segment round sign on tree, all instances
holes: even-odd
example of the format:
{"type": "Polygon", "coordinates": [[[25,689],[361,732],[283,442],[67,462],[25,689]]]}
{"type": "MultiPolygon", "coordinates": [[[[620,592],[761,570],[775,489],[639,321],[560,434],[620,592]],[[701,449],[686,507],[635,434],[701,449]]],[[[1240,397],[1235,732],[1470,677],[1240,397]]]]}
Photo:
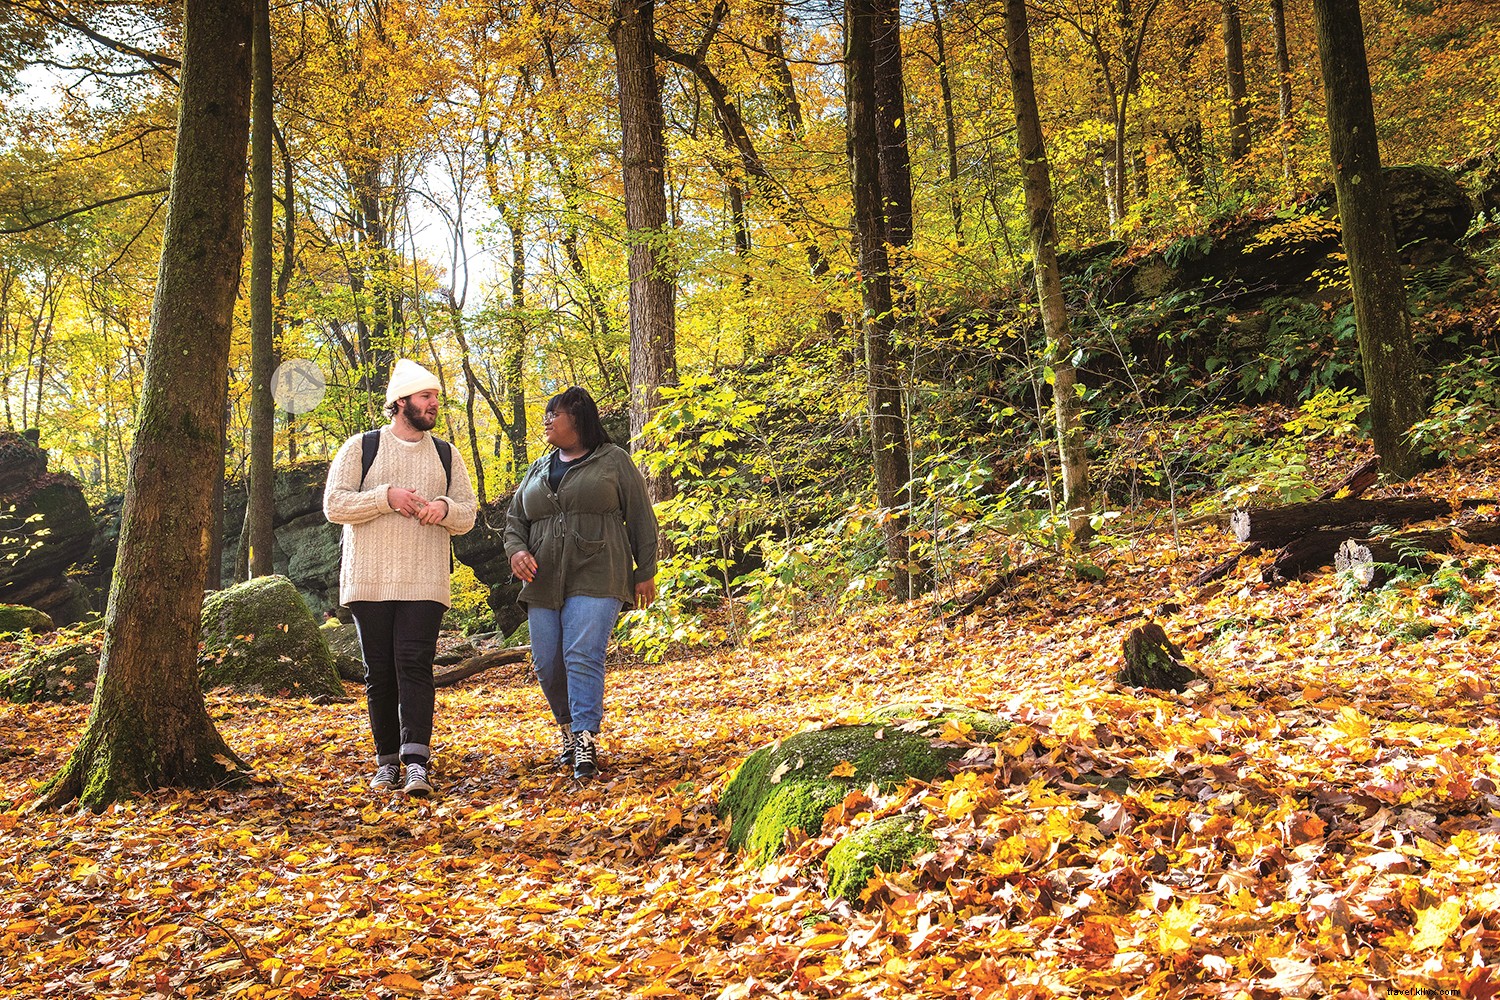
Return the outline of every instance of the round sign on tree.
{"type": "Polygon", "coordinates": [[[321,402],[326,390],[326,381],[317,364],[309,359],[291,359],[278,366],[273,375],[272,382],[272,397],[280,408],[289,413],[300,414],[311,411],[321,402]]]}

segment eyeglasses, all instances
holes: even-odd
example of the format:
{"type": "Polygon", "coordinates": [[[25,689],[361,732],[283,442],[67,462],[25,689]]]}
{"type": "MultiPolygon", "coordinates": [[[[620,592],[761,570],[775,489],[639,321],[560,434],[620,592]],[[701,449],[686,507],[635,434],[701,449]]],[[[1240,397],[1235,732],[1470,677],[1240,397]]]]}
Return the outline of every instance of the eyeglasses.
{"type": "Polygon", "coordinates": [[[550,424],[555,421],[558,417],[568,415],[567,411],[559,410],[555,410],[546,412],[542,419],[544,425],[550,424]]]}

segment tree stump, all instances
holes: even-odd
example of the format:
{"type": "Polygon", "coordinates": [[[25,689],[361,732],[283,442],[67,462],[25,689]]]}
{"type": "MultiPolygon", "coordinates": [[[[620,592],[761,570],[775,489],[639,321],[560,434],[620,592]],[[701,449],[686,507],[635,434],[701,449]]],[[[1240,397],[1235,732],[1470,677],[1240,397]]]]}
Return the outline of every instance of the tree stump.
{"type": "Polygon", "coordinates": [[[1150,622],[1131,631],[1123,643],[1124,666],[1116,673],[1116,682],[1130,686],[1161,690],[1179,691],[1201,676],[1183,663],[1181,650],[1170,640],[1159,624],[1150,622]]]}

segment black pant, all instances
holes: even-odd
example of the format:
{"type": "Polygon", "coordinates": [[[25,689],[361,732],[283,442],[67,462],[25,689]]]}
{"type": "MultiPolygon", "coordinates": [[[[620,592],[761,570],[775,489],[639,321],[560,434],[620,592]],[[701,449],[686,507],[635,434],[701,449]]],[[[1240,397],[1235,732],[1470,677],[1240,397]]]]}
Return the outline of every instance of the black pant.
{"type": "Polygon", "coordinates": [[[378,763],[425,762],[429,760],[434,708],[433,662],[440,623],[446,608],[435,601],[357,601],[348,605],[357,625],[365,669],[365,682],[370,727],[374,739],[378,763]]]}

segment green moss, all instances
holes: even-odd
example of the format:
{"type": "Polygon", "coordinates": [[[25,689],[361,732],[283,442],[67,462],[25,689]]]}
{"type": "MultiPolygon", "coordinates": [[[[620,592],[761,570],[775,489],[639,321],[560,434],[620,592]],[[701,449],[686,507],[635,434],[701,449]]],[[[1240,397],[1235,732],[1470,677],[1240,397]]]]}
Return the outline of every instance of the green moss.
{"type": "Polygon", "coordinates": [[[205,688],[224,686],[270,694],[285,693],[304,696],[342,696],[343,691],[329,647],[298,590],[286,577],[268,575],[210,595],[202,608],[202,651],[200,655],[201,682],[205,688]]]}
{"type": "Polygon", "coordinates": [[[528,645],[530,642],[529,629],[529,621],[523,621],[516,629],[506,640],[504,644],[506,648],[511,648],[528,645]]]}
{"type": "Polygon", "coordinates": [[[796,734],[752,753],[736,772],[719,801],[719,815],[731,818],[730,848],[736,850],[744,848],[760,863],[781,852],[786,832],[795,827],[812,834],[821,830],[823,815],[851,790],[872,784],[886,791],[911,778],[926,781],[948,774],[948,764],[964,755],[964,747],[933,745],[947,720],[936,718],[916,732],[904,732],[897,717],[886,723],[844,726],[796,734]],[[855,772],[848,777],[831,777],[830,772],[843,761],[852,764],[855,772]]]}
{"type": "Polygon", "coordinates": [[[16,703],[51,702],[68,702],[85,703],[92,700],[99,665],[96,645],[80,641],[39,656],[33,655],[15,666],[0,672],[0,697],[16,703]]]}
{"type": "Polygon", "coordinates": [[[901,723],[923,720],[930,724],[920,731],[936,736],[944,730],[949,721],[968,726],[972,731],[968,738],[979,743],[995,740],[1011,727],[1011,722],[990,713],[976,709],[937,702],[900,702],[878,708],[866,715],[865,720],[872,723],[889,722],[901,723]]]}
{"type": "Polygon", "coordinates": [[[55,626],[51,617],[43,611],[23,605],[11,604],[0,604],[0,633],[29,631],[34,633],[54,631],[55,626]]]}
{"type": "Polygon", "coordinates": [[[844,838],[830,850],[825,861],[829,896],[857,902],[859,896],[876,872],[894,872],[904,867],[911,858],[935,847],[935,841],[923,830],[913,816],[899,815],[877,820],[844,838]]]}

